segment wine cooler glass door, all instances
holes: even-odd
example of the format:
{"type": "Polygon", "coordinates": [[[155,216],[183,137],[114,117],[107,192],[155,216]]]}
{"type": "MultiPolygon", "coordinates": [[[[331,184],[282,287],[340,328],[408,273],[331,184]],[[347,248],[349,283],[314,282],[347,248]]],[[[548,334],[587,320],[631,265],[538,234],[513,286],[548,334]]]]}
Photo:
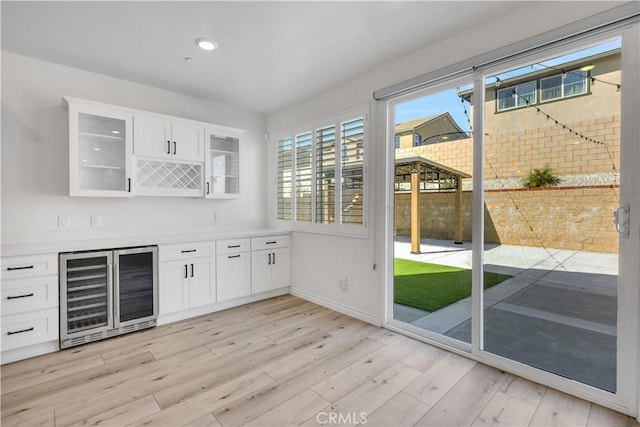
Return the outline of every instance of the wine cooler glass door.
{"type": "Polygon", "coordinates": [[[157,247],[151,247],[138,248],[114,251],[115,265],[115,293],[116,297],[115,322],[116,327],[155,318],[157,311],[157,247]]]}
{"type": "Polygon", "coordinates": [[[88,330],[95,331],[109,328],[113,325],[112,312],[111,273],[112,255],[110,251],[79,254],[67,254],[61,255],[61,279],[62,289],[61,298],[63,318],[61,324],[66,330],[62,329],[63,338],[75,335],[88,330]]]}

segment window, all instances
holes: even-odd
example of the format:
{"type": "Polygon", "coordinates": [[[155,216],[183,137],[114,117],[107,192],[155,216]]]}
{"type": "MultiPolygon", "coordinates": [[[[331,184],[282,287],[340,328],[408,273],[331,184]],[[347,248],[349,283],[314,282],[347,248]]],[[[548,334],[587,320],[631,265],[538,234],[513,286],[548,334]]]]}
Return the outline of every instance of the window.
{"type": "Polygon", "coordinates": [[[530,81],[513,86],[497,90],[497,110],[502,111],[526,106],[527,105],[536,103],[536,90],[537,88],[536,81],[530,81]]]}
{"type": "Polygon", "coordinates": [[[300,132],[294,132],[277,140],[277,205],[276,219],[283,221],[292,221],[293,227],[307,231],[348,233],[354,235],[363,234],[366,230],[366,148],[367,144],[366,127],[366,108],[360,108],[299,128],[300,132]]]}
{"type": "Polygon", "coordinates": [[[413,146],[416,147],[421,145],[422,141],[422,137],[420,134],[416,133],[415,132],[414,137],[413,146]]]}
{"type": "Polygon", "coordinates": [[[587,92],[587,71],[579,70],[576,70],[542,79],[540,80],[541,96],[541,102],[579,95],[587,92]]]}
{"type": "Polygon", "coordinates": [[[399,149],[400,147],[400,137],[399,135],[395,135],[394,138],[394,145],[395,149],[399,149]]]}
{"type": "Polygon", "coordinates": [[[311,131],[295,135],[295,163],[296,167],[295,180],[295,221],[311,222],[312,202],[311,184],[312,176],[312,136],[311,131]]]}
{"type": "Polygon", "coordinates": [[[363,224],[364,180],[364,158],[363,154],[364,148],[364,117],[358,117],[341,124],[342,133],[341,140],[343,151],[341,162],[342,193],[341,216],[341,224],[363,224]]]}
{"type": "Polygon", "coordinates": [[[291,172],[292,160],[292,140],[290,136],[277,141],[277,201],[277,220],[291,221],[291,192],[292,176],[291,172]]]}
{"type": "Polygon", "coordinates": [[[335,125],[316,130],[316,213],[315,222],[325,224],[335,222],[335,194],[336,136],[335,125]]]}

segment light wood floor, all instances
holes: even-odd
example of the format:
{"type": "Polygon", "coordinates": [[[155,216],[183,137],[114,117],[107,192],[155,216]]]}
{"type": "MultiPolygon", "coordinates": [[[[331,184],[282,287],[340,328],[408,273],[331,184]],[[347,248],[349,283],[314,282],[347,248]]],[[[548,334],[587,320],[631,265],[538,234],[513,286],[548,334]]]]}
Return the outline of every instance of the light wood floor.
{"type": "Polygon", "coordinates": [[[62,426],[77,425],[180,425],[271,426],[352,424],[365,421],[367,426],[465,426],[469,425],[550,426],[638,426],[631,418],[397,334],[375,327],[289,295],[208,315],[7,365],[2,367],[2,425],[62,426]]]}

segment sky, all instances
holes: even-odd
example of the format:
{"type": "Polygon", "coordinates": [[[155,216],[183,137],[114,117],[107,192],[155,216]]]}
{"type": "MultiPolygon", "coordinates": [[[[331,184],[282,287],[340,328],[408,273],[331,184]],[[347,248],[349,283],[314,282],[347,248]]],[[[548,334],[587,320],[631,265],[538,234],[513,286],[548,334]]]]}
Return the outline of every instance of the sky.
{"type": "MultiPolygon", "coordinates": [[[[464,108],[470,114],[469,102],[461,103],[461,99],[457,95],[457,87],[431,95],[422,97],[397,105],[396,110],[396,124],[448,111],[460,127],[465,131],[470,131],[469,118],[464,112],[464,108]]],[[[538,63],[499,74],[486,79],[488,84],[495,83],[495,76],[502,80],[546,68],[541,65],[553,66],[621,47],[621,43],[618,39],[565,55],[538,62],[538,63]]],[[[462,90],[472,87],[471,83],[460,88],[462,90]]]]}

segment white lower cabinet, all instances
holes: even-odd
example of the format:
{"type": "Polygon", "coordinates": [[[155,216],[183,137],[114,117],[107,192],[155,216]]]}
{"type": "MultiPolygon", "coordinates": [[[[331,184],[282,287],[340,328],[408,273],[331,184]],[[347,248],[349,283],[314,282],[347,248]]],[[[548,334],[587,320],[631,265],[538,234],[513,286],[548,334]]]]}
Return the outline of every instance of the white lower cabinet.
{"type": "Polygon", "coordinates": [[[273,235],[269,236],[252,238],[251,244],[252,250],[252,277],[251,290],[253,294],[280,288],[286,287],[290,285],[290,266],[289,237],[286,235],[273,235]]]}
{"type": "Polygon", "coordinates": [[[263,292],[288,286],[290,285],[290,273],[289,248],[276,248],[278,249],[255,251],[252,252],[252,273],[251,292],[256,293],[263,292]]]}
{"type": "Polygon", "coordinates": [[[2,350],[3,352],[50,341],[57,341],[59,336],[59,312],[57,308],[34,311],[20,314],[4,316],[2,318],[2,350]]]}
{"type": "Polygon", "coordinates": [[[0,292],[2,300],[1,307],[1,334],[2,364],[38,355],[59,349],[58,254],[53,254],[9,257],[2,257],[2,279],[0,292]]]}
{"type": "Polygon", "coordinates": [[[251,264],[250,239],[220,240],[216,244],[217,258],[217,301],[224,301],[246,296],[251,295],[251,264]]]}
{"type": "Polygon", "coordinates": [[[197,242],[173,245],[160,245],[159,250],[159,311],[159,316],[175,313],[216,303],[215,258],[215,244],[211,242],[197,242]]]}
{"type": "Polygon", "coordinates": [[[164,262],[160,264],[159,307],[159,315],[172,313],[210,304],[216,302],[214,274],[215,269],[213,257],[164,262]]]}

